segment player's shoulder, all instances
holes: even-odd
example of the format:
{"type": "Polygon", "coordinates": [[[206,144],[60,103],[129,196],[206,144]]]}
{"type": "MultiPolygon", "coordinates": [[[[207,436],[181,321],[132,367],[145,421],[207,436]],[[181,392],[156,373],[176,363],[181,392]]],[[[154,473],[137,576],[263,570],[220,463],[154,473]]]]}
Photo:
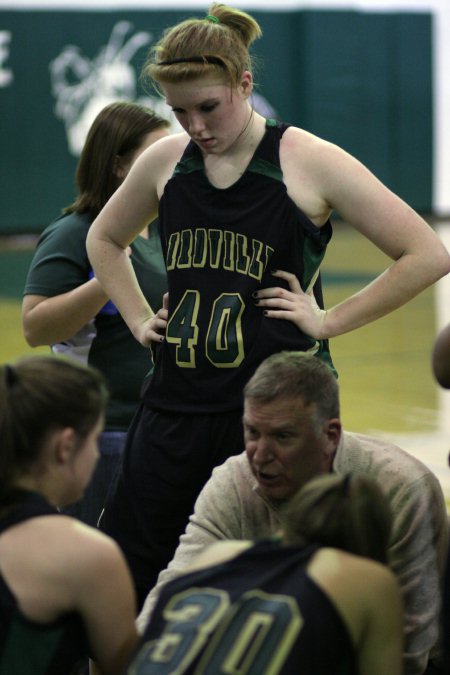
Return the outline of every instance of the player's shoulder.
{"type": "Polygon", "coordinates": [[[247,549],[252,545],[252,541],[242,540],[228,540],[226,541],[218,541],[210,545],[195,558],[190,566],[189,571],[194,571],[225,562],[235,557],[247,549]]]}
{"type": "Polygon", "coordinates": [[[121,554],[116,543],[104,534],[68,516],[57,514],[38,516],[27,520],[8,530],[3,549],[3,559],[7,561],[9,553],[20,556],[13,574],[19,578],[27,574],[30,578],[43,580],[46,584],[50,578],[60,588],[71,584],[78,579],[83,579],[93,573],[105,574],[117,565],[121,554]]]}
{"type": "Polygon", "coordinates": [[[349,585],[354,591],[356,587],[362,591],[373,594],[383,589],[398,587],[398,583],[393,573],[387,565],[372,559],[334,548],[323,547],[319,549],[310,563],[308,571],[311,576],[321,578],[341,578],[342,585],[349,585]]]}
{"type": "Polygon", "coordinates": [[[308,175],[315,185],[321,187],[324,171],[328,171],[334,166],[336,161],[341,161],[347,154],[335,144],[299,127],[289,126],[283,134],[280,144],[280,159],[283,171],[289,176],[294,171],[293,177],[296,181],[304,174],[308,175]]]}
{"type": "Polygon", "coordinates": [[[142,155],[143,159],[147,158],[151,161],[155,158],[167,162],[178,160],[184,151],[190,140],[188,135],[184,132],[178,133],[163,137],[147,148],[142,155]]]}
{"type": "Polygon", "coordinates": [[[74,518],[62,514],[57,516],[46,516],[35,520],[40,527],[40,536],[42,541],[46,541],[52,552],[52,557],[56,565],[61,565],[65,570],[69,568],[74,572],[86,573],[91,569],[106,570],[110,565],[114,565],[120,555],[119,548],[113,539],[98,530],[83,523],[74,518]]]}
{"type": "Polygon", "coordinates": [[[160,198],[166,184],[173,172],[177,163],[182,156],[185,149],[189,142],[189,136],[184,132],[167,136],[160,139],[147,148],[140,156],[134,164],[130,175],[134,175],[140,180],[147,181],[148,179],[155,184],[160,198]]]}
{"type": "Polygon", "coordinates": [[[282,144],[288,151],[298,151],[298,150],[310,152],[312,153],[337,148],[334,144],[300,127],[291,125],[286,128],[286,130],[282,137],[282,144]]]}

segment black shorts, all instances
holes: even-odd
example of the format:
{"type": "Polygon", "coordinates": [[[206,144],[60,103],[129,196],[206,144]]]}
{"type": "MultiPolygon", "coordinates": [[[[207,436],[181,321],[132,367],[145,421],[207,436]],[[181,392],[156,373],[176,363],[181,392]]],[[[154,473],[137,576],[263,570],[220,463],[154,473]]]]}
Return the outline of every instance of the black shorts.
{"type": "Polygon", "coordinates": [[[150,410],[142,402],[129,429],[121,467],[109,494],[100,524],[100,528],[115,539],[123,550],[129,564],[141,605],[149,590],[153,587],[160,571],[165,568],[172,558],[180,536],[184,531],[196,499],[203,486],[209,478],[214,467],[222,463],[230,456],[242,452],[244,448],[242,421],[242,410],[223,413],[205,414],[183,414],[150,410]]]}

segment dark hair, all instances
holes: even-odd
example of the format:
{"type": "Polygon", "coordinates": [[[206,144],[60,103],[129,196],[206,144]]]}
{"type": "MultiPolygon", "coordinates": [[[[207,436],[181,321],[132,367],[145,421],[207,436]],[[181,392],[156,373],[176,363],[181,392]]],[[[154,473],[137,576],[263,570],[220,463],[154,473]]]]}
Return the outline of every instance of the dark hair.
{"type": "Polygon", "coordinates": [[[13,365],[7,364],[0,367],[0,435],[1,441],[0,464],[0,499],[7,497],[13,489],[15,479],[28,469],[39,458],[44,444],[49,434],[54,430],[67,427],[73,428],[81,442],[92,430],[105,410],[108,397],[107,386],[101,373],[94,369],[58,356],[32,356],[21,359],[13,365]]]}
{"type": "Polygon", "coordinates": [[[261,28],[254,18],[245,12],[233,8],[221,3],[213,3],[209,8],[207,17],[189,19],[167,29],[162,38],[151,49],[141,75],[143,80],[149,79],[158,90],[157,83],[170,82],[178,82],[216,73],[227,80],[233,88],[237,86],[244,70],[252,71],[252,60],[249,53],[250,44],[262,35],[261,28]],[[215,17],[215,21],[208,17],[215,17]]]}
{"type": "Polygon", "coordinates": [[[333,370],[324,361],[310,353],[290,351],[283,351],[272,355],[262,362],[244,388],[244,398],[260,403],[267,404],[277,399],[300,398],[305,406],[315,404],[316,422],[321,424],[328,419],[339,418],[340,412],[338,384],[333,370]]]}
{"type": "Polygon", "coordinates": [[[392,515],[380,488],[372,479],[364,475],[342,475],[328,474],[313,479],[304,485],[290,500],[283,513],[282,517],[285,540],[292,544],[304,544],[313,543],[340,549],[375,560],[382,563],[387,563],[387,553],[391,529],[392,515]]]}
{"type": "Polygon", "coordinates": [[[164,119],[149,108],[132,102],[120,101],[111,104],[102,109],[93,122],[88,132],[78,164],[76,174],[76,183],[80,193],[74,202],[63,210],[64,213],[76,212],[81,213],[89,211],[95,218],[119,186],[119,182],[114,170],[118,157],[123,157],[137,150],[145,136],[150,132],[171,126],[169,121],[164,119]]]}

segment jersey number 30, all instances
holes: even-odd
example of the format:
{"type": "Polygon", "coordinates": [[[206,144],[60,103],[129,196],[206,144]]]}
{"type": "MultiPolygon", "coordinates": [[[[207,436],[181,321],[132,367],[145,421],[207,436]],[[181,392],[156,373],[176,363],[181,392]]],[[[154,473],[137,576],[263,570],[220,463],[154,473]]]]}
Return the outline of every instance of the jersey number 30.
{"type": "Polygon", "coordinates": [[[193,588],[172,597],[162,613],[167,624],[159,638],[148,640],[141,649],[128,673],[132,675],[180,675],[188,672],[197,675],[275,675],[279,673],[301,629],[303,621],[297,604],[290,596],[268,594],[256,589],[246,593],[236,602],[230,605],[227,591],[210,588],[193,588]]]}

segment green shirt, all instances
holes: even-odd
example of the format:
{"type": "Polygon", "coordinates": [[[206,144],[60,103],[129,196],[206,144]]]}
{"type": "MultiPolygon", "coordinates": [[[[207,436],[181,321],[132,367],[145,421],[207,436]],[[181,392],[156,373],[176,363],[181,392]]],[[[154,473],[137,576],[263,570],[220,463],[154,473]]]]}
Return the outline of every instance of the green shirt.
{"type": "MultiPolygon", "coordinates": [[[[132,334],[115,307],[109,302],[92,320],[70,339],[52,346],[52,350],[96,367],[106,376],[110,392],[110,399],[106,416],[105,430],[127,430],[140,397],[140,391],[144,378],[153,372],[150,350],[141,346],[132,334]]],[[[28,273],[24,293],[52,297],[66,293],[83,284],[92,276],[92,269],[86,251],[86,237],[93,218],[89,214],[72,213],[60,217],[46,228],[41,235],[28,273]]],[[[139,236],[131,245],[132,252],[130,257],[140,288],[155,313],[162,305],[162,297],[167,289],[165,266],[157,226],[155,222],[150,229],[149,239],[139,236]]]]}

